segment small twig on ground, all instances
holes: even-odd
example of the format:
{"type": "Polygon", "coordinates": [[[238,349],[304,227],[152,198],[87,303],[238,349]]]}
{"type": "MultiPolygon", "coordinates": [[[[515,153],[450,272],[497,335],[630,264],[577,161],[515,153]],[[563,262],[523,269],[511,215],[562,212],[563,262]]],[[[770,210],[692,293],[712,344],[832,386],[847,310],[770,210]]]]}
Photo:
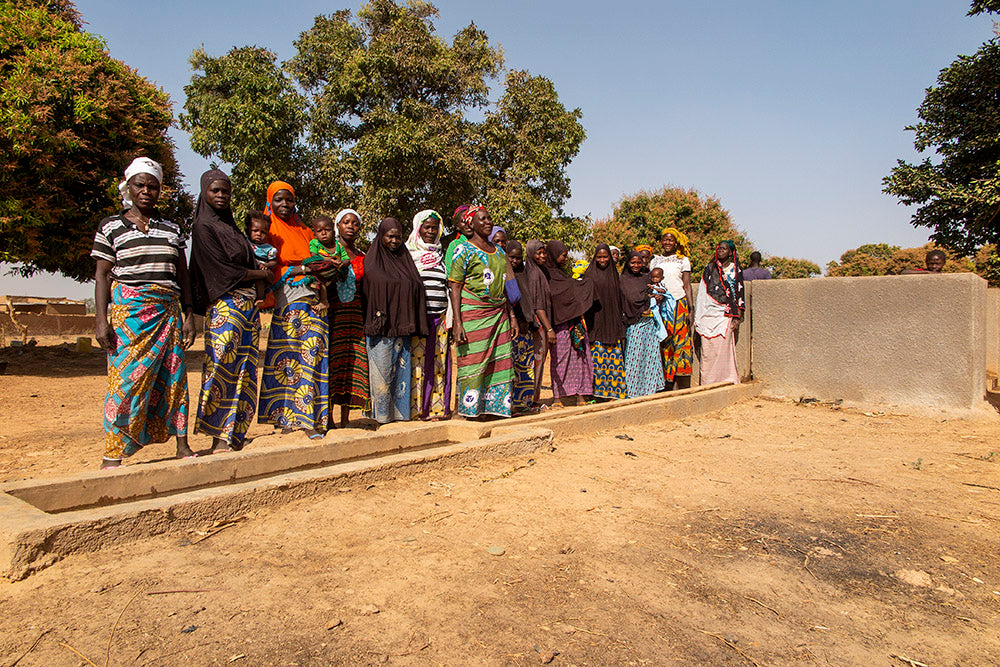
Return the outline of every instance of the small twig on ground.
{"type": "Polygon", "coordinates": [[[865,518],[893,519],[899,518],[895,515],[887,515],[865,514],[856,514],[856,517],[865,518]]]}
{"type": "Polygon", "coordinates": [[[680,513],[682,514],[695,513],[704,513],[717,511],[721,511],[723,509],[720,507],[711,508],[692,510],[686,510],[680,513]]]}
{"type": "Polygon", "coordinates": [[[753,597],[745,595],[741,595],[746,599],[770,611],[775,614],[779,618],[781,618],[781,614],[776,610],[753,597]]]}
{"type": "Polygon", "coordinates": [[[983,488],[998,491],[1000,491],[1000,487],[971,483],[962,483],[964,485],[972,487],[983,488]]]}
{"type": "Polygon", "coordinates": [[[14,667],[26,656],[34,649],[45,635],[52,631],[52,628],[46,630],[41,633],[24,653],[23,653],[7,667],[14,667]]]}
{"type": "Polygon", "coordinates": [[[760,667],[760,665],[751,657],[738,647],[718,634],[699,629],[698,631],[706,635],[716,638],[735,651],[741,656],[756,667],[760,667]]]}
{"type": "Polygon", "coordinates": [[[820,538],[821,541],[826,542],[839,549],[845,553],[849,553],[849,551],[836,542],[826,538],[820,538]]]}
{"type": "Polygon", "coordinates": [[[429,519],[443,515],[450,515],[452,513],[448,510],[443,510],[441,511],[432,513],[423,517],[418,518],[412,521],[410,524],[412,526],[429,519]]]}
{"type": "Polygon", "coordinates": [[[814,573],[812,572],[808,566],[809,558],[809,554],[806,554],[803,566],[807,573],[809,573],[813,578],[818,580],[818,579],[814,573]]]}
{"type": "Polygon", "coordinates": [[[240,518],[229,521],[213,527],[204,535],[191,541],[192,544],[196,544],[208,539],[211,537],[228,528],[236,525],[247,517],[240,517],[240,518]]]}
{"type": "Polygon", "coordinates": [[[890,657],[901,661],[910,665],[910,667],[928,667],[928,665],[924,663],[899,655],[895,654],[890,654],[890,657]]]}
{"type": "Polygon", "coordinates": [[[847,477],[845,478],[791,478],[790,481],[809,481],[820,482],[841,483],[861,485],[879,486],[872,482],[862,480],[855,478],[847,477]]]}
{"type": "Polygon", "coordinates": [[[94,667],[99,667],[99,666],[69,644],[64,642],[60,642],[59,646],[64,646],[70,650],[85,661],[94,667]]]}
{"type": "Polygon", "coordinates": [[[107,667],[110,663],[110,654],[114,635],[119,623],[125,612],[132,603],[143,591],[140,589],[133,595],[123,608],[120,613],[111,629],[109,636],[106,653],[105,667],[107,667]]]}
{"type": "Polygon", "coordinates": [[[213,589],[178,589],[176,590],[172,590],[150,591],[146,592],[146,596],[161,595],[171,594],[190,593],[196,593],[209,592],[213,589]]]}

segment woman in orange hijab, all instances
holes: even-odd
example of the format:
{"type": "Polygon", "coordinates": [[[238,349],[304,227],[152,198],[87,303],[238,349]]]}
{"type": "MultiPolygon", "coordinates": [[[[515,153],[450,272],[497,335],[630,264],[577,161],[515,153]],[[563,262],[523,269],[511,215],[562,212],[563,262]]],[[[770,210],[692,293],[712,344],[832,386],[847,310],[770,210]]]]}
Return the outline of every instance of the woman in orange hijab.
{"type": "Polygon", "coordinates": [[[278,266],[275,270],[275,304],[270,327],[261,385],[259,423],[269,423],[286,431],[305,430],[310,438],[322,438],[326,431],[329,413],[328,386],[328,357],[326,351],[328,335],[328,322],[326,314],[317,310],[318,298],[316,290],[303,277],[310,272],[301,262],[310,256],[309,243],[313,238],[313,231],[301,223],[296,212],[294,187],[287,183],[276,180],[267,190],[267,211],[271,219],[269,243],[278,250],[278,266]]]}

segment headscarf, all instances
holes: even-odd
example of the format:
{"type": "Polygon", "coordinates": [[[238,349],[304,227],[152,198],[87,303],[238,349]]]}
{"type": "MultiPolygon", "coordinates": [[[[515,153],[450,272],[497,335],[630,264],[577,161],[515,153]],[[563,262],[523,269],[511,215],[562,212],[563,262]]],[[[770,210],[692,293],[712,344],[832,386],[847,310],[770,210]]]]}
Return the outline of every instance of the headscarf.
{"type": "Polygon", "coordinates": [[[346,215],[351,214],[357,218],[360,226],[362,219],[360,214],[354,209],[347,208],[339,211],[335,217],[334,224],[335,237],[337,240],[335,248],[336,258],[347,265],[342,277],[335,282],[338,295],[338,300],[342,303],[349,303],[355,300],[357,289],[357,280],[351,259],[340,239],[339,223],[346,215]]]}
{"type": "Polygon", "coordinates": [[[600,308],[592,311],[592,316],[588,317],[588,333],[591,341],[597,341],[607,345],[614,346],[625,337],[622,298],[618,272],[612,256],[607,267],[602,269],[597,265],[596,258],[598,252],[605,249],[610,255],[611,249],[607,244],[597,244],[594,255],[583,275],[594,284],[597,296],[600,302],[600,308]]]}
{"type": "Polygon", "coordinates": [[[405,244],[417,269],[430,268],[442,263],[444,256],[441,247],[441,226],[442,220],[440,214],[433,210],[425,210],[416,214],[413,218],[413,228],[405,244]],[[425,243],[420,234],[420,230],[424,222],[431,218],[437,219],[439,226],[438,233],[432,243],[425,243]]]}
{"type": "MultiPolygon", "coordinates": [[[[529,317],[529,321],[538,321],[534,311],[541,310],[546,313],[547,317],[551,320],[552,315],[551,298],[547,267],[538,265],[534,260],[534,256],[544,245],[540,240],[531,240],[526,244],[525,261],[525,273],[528,299],[533,312],[524,314],[529,317]]],[[[522,289],[522,298],[526,291],[522,289]]]]}
{"type": "Polygon", "coordinates": [[[731,285],[726,278],[722,264],[718,259],[718,249],[703,271],[702,282],[708,296],[721,305],[725,306],[725,316],[733,318],[738,318],[742,316],[745,308],[745,294],[743,274],[735,248],[735,243],[731,240],[721,241],[731,248],[730,258],[734,264],[735,272],[735,283],[731,285]]]}
{"type": "Polygon", "coordinates": [[[622,297],[622,302],[626,325],[632,325],[639,321],[643,313],[649,310],[651,294],[650,285],[650,274],[648,270],[644,269],[638,273],[633,273],[631,269],[631,258],[640,256],[640,251],[634,250],[628,254],[620,279],[620,286],[622,297]]]}
{"type": "Polygon", "coordinates": [[[641,244],[643,245],[638,245],[634,247],[634,251],[638,252],[647,251],[652,255],[655,254],[652,246],[645,244],[641,244]]]}
{"type": "Polygon", "coordinates": [[[487,239],[492,243],[494,242],[494,238],[498,233],[502,232],[506,235],[506,231],[502,226],[494,225],[492,230],[487,239]]]}
{"type": "Polygon", "coordinates": [[[689,247],[689,241],[688,236],[673,227],[666,227],[661,232],[661,237],[669,233],[669,234],[673,235],[676,241],[676,247],[675,254],[681,258],[689,256],[690,252],[689,247]]]}
{"type": "Polygon", "coordinates": [[[297,212],[293,213],[291,222],[286,222],[277,216],[272,209],[273,198],[280,190],[287,190],[294,196],[295,192],[294,188],[286,182],[276,181],[269,185],[267,192],[267,200],[265,211],[270,217],[271,223],[269,230],[271,244],[277,249],[279,263],[275,271],[275,279],[280,278],[281,274],[290,266],[301,264],[302,260],[312,256],[308,245],[314,237],[312,230],[300,222],[297,212]]]}
{"type": "Polygon", "coordinates": [[[449,233],[440,239],[442,251],[446,253],[451,245],[462,236],[459,230],[458,221],[461,220],[465,212],[469,208],[469,204],[462,204],[456,208],[453,214],[452,221],[453,230],[449,233]]]}
{"type": "Polygon", "coordinates": [[[124,173],[124,180],[119,184],[118,189],[121,195],[124,208],[131,208],[133,204],[128,192],[128,183],[131,178],[136,175],[142,173],[150,174],[157,178],[158,182],[162,185],[163,181],[163,170],[161,164],[147,157],[136,157],[126,169],[124,173]]]}
{"type": "Polygon", "coordinates": [[[246,272],[257,268],[252,245],[243,233],[236,226],[231,209],[220,210],[212,208],[206,198],[206,192],[212,183],[220,180],[230,182],[228,175],[217,169],[205,171],[200,180],[201,189],[193,220],[190,270],[194,310],[197,314],[204,315],[209,305],[246,280],[246,272]]]}
{"type": "Polygon", "coordinates": [[[423,283],[407,249],[402,245],[392,252],[383,245],[382,238],[390,229],[397,228],[402,236],[402,225],[395,218],[386,218],[381,221],[371,247],[364,257],[364,278],[362,285],[367,302],[364,330],[366,335],[392,338],[406,336],[428,336],[428,331],[425,293],[423,283]]]}
{"type": "Polygon", "coordinates": [[[524,249],[519,241],[512,239],[508,241],[506,253],[509,261],[510,254],[515,250],[521,251],[523,259],[521,270],[511,268],[521,296],[520,301],[515,306],[515,311],[519,310],[521,319],[533,325],[535,321],[534,310],[529,289],[529,275],[527,271],[529,258],[524,257],[524,249]]]}
{"type": "Polygon", "coordinates": [[[462,219],[464,223],[469,224],[474,220],[476,213],[482,210],[486,210],[486,207],[482,205],[474,205],[467,208],[463,214],[462,219]]]}
{"type": "Polygon", "coordinates": [[[552,306],[552,322],[554,326],[573,322],[584,315],[592,306],[597,297],[593,283],[585,277],[580,280],[575,280],[566,274],[555,260],[563,253],[568,251],[568,247],[560,240],[551,240],[546,244],[547,256],[546,267],[548,271],[552,306]]]}

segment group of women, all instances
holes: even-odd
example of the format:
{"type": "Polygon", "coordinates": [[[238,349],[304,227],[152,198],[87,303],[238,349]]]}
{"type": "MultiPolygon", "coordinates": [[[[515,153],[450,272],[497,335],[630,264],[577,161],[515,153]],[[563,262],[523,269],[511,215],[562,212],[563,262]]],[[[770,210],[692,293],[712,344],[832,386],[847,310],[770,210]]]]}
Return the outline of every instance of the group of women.
{"type": "MultiPolygon", "coordinates": [[[[543,365],[549,356],[554,398],[559,402],[643,396],[684,382],[692,367],[690,264],[684,235],[671,227],[662,234],[663,256],[641,247],[628,255],[620,275],[614,249],[600,244],[581,280],[567,275],[568,249],[561,241],[519,243],[494,224],[484,206],[459,206],[451,219],[456,231],[442,242],[442,216],[431,209],[415,214],[409,235],[397,219],[383,218],[366,253],[356,245],[363,220],[353,208],[340,211],[333,221],[333,238],[304,224],[296,212],[294,186],[277,180],[268,187],[264,214],[270,219],[268,240],[278,258],[266,268],[232,216],[230,179],[218,169],[204,173],[192,228],[190,271],[185,260],[185,244],[178,225],[155,216],[163,169],[149,158],[136,158],[120,186],[124,210],[100,222],[92,253],[97,260],[97,339],[109,354],[109,387],[105,410],[106,447],[102,467],[113,467],[146,444],[176,437],[178,458],[197,456],[186,443],[189,411],[184,352],[195,339],[193,312],[205,315],[205,357],[193,431],[213,436],[212,453],[242,449],[253,417],[284,431],[301,430],[316,439],[335,426],[335,407],[340,405],[339,426],[346,427],[350,409],[361,409],[382,425],[396,420],[450,418],[453,409],[464,418],[538,411],[543,365]],[[260,301],[255,282],[268,281],[274,306],[258,387],[260,301]],[[318,299],[315,280],[324,280],[329,307],[318,299]],[[650,269],[663,269],[662,288],[650,281],[650,269]],[[321,262],[313,261],[317,238],[326,249],[321,262]]],[[[702,381],[738,380],[731,344],[743,312],[742,274],[730,243],[719,247],[702,280],[695,326],[703,341],[702,381]]]]}

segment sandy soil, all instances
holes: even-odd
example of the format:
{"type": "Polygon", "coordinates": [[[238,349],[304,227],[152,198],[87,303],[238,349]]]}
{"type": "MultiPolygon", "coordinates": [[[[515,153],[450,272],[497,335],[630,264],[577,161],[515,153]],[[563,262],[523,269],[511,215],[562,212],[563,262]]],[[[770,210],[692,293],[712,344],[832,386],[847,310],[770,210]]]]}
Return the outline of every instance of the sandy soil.
{"type": "MultiPolygon", "coordinates": [[[[767,400],[751,400],[703,417],[556,442],[554,451],[410,477],[256,512],[219,533],[174,534],[68,558],[20,583],[0,582],[0,664],[6,667],[38,642],[17,665],[86,665],[75,650],[97,665],[230,665],[422,664],[685,665],[986,665],[1000,662],[1000,471],[999,418],[942,419],[767,400]]],[[[3,376],[0,464],[7,480],[90,468],[101,437],[93,400],[104,392],[101,354],[59,367],[60,352],[44,351],[53,357],[33,375],[3,376]]]]}

